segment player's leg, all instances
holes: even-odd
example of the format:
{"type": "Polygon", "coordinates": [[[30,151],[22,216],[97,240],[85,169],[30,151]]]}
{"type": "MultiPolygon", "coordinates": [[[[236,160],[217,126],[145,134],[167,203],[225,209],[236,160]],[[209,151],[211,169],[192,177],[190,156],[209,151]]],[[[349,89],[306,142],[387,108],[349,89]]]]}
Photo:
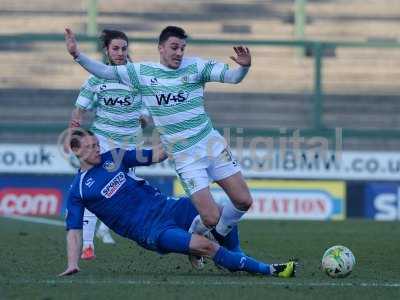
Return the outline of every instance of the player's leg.
{"type": "Polygon", "coordinates": [[[217,232],[223,235],[230,231],[230,227],[237,223],[241,218],[248,210],[252,204],[252,198],[250,192],[244,179],[241,172],[237,172],[237,173],[222,179],[216,181],[218,185],[220,185],[228,196],[231,202],[226,202],[221,213],[221,217],[216,227],[217,232]]]}
{"type": "Polygon", "coordinates": [[[233,252],[242,253],[244,253],[241,248],[240,245],[240,241],[239,237],[238,226],[237,225],[233,225],[233,227],[231,231],[225,236],[224,236],[220,242],[220,245],[229,250],[233,252]]]}
{"type": "Polygon", "coordinates": [[[235,271],[245,271],[254,274],[258,274],[269,275],[286,278],[295,276],[296,263],[293,260],[286,263],[268,264],[257,260],[242,253],[234,252],[228,250],[224,247],[217,244],[205,238],[205,237],[194,234],[190,241],[189,248],[189,252],[196,255],[207,256],[212,258],[216,265],[220,266],[234,272],[235,271]]]}
{"type": "Polygon", "coordinates": [[[97,217],[92,213],[88,210],[86,209],[84,210],[83,227],[82,233],[83,241],[83,245],[82,249],[81,258],[85,260],[90,260],[95,258],[94,247],[94,242],[93,244],[95,230],[97,221],[97,217]]]}
{"type": "Polygon", "coordinates": [[[190,197],[195,207],[198,212],[205,227],[210,228],[214,227],[218,222],[220,215],[219,209],[212,196],[210,192],[209,185],[209,177],[205,168],[198,169],[194,169],[190,170],[190,168],[182,171],[178,173],[183,187],[185,191],[190,197]]]}
{"type": "Polygon", "coordinates": [[[215,158],[213,162],[207,170],[211,178],[219,185],[223,188],[231,201],[224,204],[219,221],[216,227],[216,232],[224,237],[231,230],[232,226],[236,224],[252,205],[252,198],[246,183],[243,178],[239,164],[233,158],[228,148],[227,148],[215,158]]]}
{"type": "MultiPolygon", "coordinates": [[[[210,229],[206,228],[203,224],[197,210],[190,199],[191,198],[183,197],[176,201],[171,209],[170,214],[173,218],[177,226],[182,229],[191,233],[195,232],[200,235],[204,235],[208,238],[212,238],[214,236],[210,233],[210,229]]],[[[236,225],[232,230],[227,236],[223,237],[221,244],[229,250],[236,252],[242,252],[240,245],[237,227],[236,225]]],[[[189,255],[189,260],[192,266],[196,269],[202,269],[204,266],[204,258],[199,256],[189,255]]],[[[219,207],[219,210],[222,210],[222,207],[219,207]]]]}
{"type": "Polygon", "coordinates": [[[185,230],[178,228],[165,230],[159,237],[158,242],[158,246],[161,251],[165,253],[174,252],[172,253],[189,254],[200,256],[206,256],[212,258],[216,264],[231,271],[247,271],[248,273],[270,275],[284,277],[290,277],[294,276],[295,268],[296,267],[294,262],[290,262],[283,264],[269,264],[261,262],[243,254],[230,251],[214,242],[213,242],[202,236],[195,234],[190,234],[185,230]]]}
{"type": "Polygon", "coordinates": [[[96,237],[102,240],[103,243],[108,244],[115,244],[115,241],[111,235],[110,229],[103,223],[101,221],[98,229],[96,232],[96,237]]]}
{"type": "MultiPolygon", "coordinates": [[[[241,248],[240,249],[240,244],[238,228],[237,224],[232,226],[232,230],[225,236],[220,236],[218,241],[220,245],[226,248],[231,251],[236,252],[243,252],[241,248]]],[[[190,233],[195,233],[206,237],[211,240],[215,240],[215,235],[214,231],[207,228],[203,225],[201,219],[199,215],[196,215],[187,230],[190,233]]],[[[184,226],[180,228],[186,229],[184,226]]]]}
{"type": "MultiPolygon", "coordinates": [[[[190,233],[194,232],[200,235],[206,235],[207,238],[208,236],[207,232],[210,230],[204,226],[201,221],[200,215],[191,201],[190,198],[185,197],[181,197],[175,203],[170,212],[170,214],[173,218],[178,227],[187,231],[190,233]]],[[[222,239],[221,245],[231,251],[237,252],[241,252],[238,229],[236,225],[234,225],[232,230],[222,239]]],[[[217,204],[220,211],[222,211],[223,206],[217,204]]]]}
{"type": "MultiPolygon", "coordinates": [[[[212,229],[206,226],[205,226],[202,220],[204,218],[210,220],[210,207],[214,210],[215,208],[214,215],[215,219],[210,226],[217,223],[219,211],[218,207],[211,197],[203,199],[195,197],[196,198],[188,198],[184,197],[179,199],[174,207],[172,214],[177,226],[181,228],[190,233],[196,233],[202,235],[206,234],[212,229]],[[203,212],[203,216],[199,215],[199,211],[198,206],[203,212]]],[[[204,266],[204,258],[199,256],[189,255],[188,257],[191,264],[193,268],[198,269],[202,269],[204,266]]],[[[195,192],[196,196],[203,193],[203,191],[195,192]]]]}

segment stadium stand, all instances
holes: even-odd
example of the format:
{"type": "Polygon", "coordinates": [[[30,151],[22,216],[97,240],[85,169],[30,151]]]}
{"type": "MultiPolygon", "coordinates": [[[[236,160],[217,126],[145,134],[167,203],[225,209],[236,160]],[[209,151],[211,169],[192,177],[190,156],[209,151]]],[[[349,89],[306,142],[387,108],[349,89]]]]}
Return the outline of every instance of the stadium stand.
{"type": "MultiPolygon", "coordinates": [[[[132,40],[131,50],[136,60],[158,60],[158,55],[155,45],[150,43],[135,43],[135,37],[155,37],[164,26],[172,23],[184,27],[193,38],[209,39],[262,40],[293,40],[293,1],[276,0],[272,1],[245,0],[241,1],[154,1],[100,0],[99,5],[99,29],[110,27],[126,31],[132,40]]],[[[254,58],[252,70],[244,82],[237,86],[209,84],[206,105],[216,127],[239,127],[251,129],[308,128],[313,127],[312,100],[314,77],[314,57],[298,57],[295,48],[279,46],[251,46],[254,58]]],[[[395,129],[400,127],[398,96],[400,89],[400,54],[398,49],[337,47],[330,56],[323,59],[323,87],[325,95],[322,113],[322,124],[328,128],[340,127],[358,129],[395,129]]],[[[61,42],[44,42],[30,41],[16,44],[8,40],[0,44],[0,64],[5,75],[0,80],[0,98],[2,102],[0,113],[0,125],[16,123],[21,124],[66,124],[78,89],[87,76],[86,72],[72,63],[61,42]]],[[[334,0],[330,1],[308,1],[306,37],[311,40],[336,41],[398,41],[400,11],[396,0],[352,1],[334,0]]],[[[27,3],[20,1],[3,0],[0,10],[0,35],[28,33],[62,33],[66,24],[79,33],[84,33],[86,28],[85,0],[74,0],[58,2],[42,0],[27,3]]],[[[344,146],[349,149],[387,149],[398,150],[400,141],[382,138],[366,139],[350,138],[345,141],[344,146]]],[[[230,51],[230,45],[211,44],[191,45],[188,50],[188,54],[207,56],[227,62],[230,51]]],[[[3,142],[54,142],[56,134],[7,134],[3,132],[0,137],[3,142]]],[[[93,57],[101,58],[92,45],[83,43],[83,49],[93,57]]]]}

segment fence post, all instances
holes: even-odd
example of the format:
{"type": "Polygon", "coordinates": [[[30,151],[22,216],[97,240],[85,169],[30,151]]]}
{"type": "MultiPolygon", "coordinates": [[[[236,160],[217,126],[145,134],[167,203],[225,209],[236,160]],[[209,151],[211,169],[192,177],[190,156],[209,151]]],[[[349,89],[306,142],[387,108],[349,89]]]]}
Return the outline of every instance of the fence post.
{"type": "Polygon", "coordinates": [[[306,0],[296,0],[295,3],[295,37],[298,39],[304,39],[305,35],[306,14],[306,0]]]}
{"type": "Polygon", "coordinates": [[[87,0],[88,1],[87,16],[87,35],[92,37],[97,35],[97,21],[98,7],[97,9],[98,0],[87,0]]]}
{"type": "MultiPolygon", "coordinates": [[[[294,15],[294,34],[296,39],[300,40],[304,40],[305,36],[306,14],[306,6],[307,0],[295,0],[294,15]]],[[[299,57],[303,57],[305,53],[305,48],[301,47],[303,48],[297,48],[296,51],[296,55],[299,57]]]]}
{"type": "Polygon", "coordinates": [[[314,87],[313,108],[314,106],[313,113],[313,124],[315,129],[318,130],[323,129],[322,119],[323,107],[323,98],[322,75],[322,58],[324,46],[321,42],[314,42],[313,47],[315,60],[314,65],[314,87]]]}

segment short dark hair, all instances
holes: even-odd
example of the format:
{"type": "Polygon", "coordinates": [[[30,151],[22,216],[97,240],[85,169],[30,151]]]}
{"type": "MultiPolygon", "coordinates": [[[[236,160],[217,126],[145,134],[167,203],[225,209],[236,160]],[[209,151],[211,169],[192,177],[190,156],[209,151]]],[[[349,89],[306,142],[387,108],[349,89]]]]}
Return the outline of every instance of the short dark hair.
{"type": "Polygon", "coordinates": [[[104,48],[108,48],[108,47],[113,39],[121,39],[126,41],[127,43],[128,46],[129,44],[129,42],[128,38],[125,33],[121,31],[115,30],[104,29],[101,34],[99,38],[101,43],[101,47],[104,48]]]}
{"type": "Polygon", "coordinates": [[[162,30],[160,34],[159,39],[158,41],[159,45],[164,43],[166,41],[171,37],[176,37],[180,39],[185,39],[188,37],[186,33],[182,28],[174,26],[168,26],[162,30]]]}
{"type": "Polygon", "coordinates": [[[82,138],[88,135],[90,136],[94,136],[94,134],[93,132],[89,130],[79,129],[75,129],[72,133],[70,137],[70,147],[71,149],[75,148],[79,148],[81,147],[81,143],[80,142],[82,138]]]}

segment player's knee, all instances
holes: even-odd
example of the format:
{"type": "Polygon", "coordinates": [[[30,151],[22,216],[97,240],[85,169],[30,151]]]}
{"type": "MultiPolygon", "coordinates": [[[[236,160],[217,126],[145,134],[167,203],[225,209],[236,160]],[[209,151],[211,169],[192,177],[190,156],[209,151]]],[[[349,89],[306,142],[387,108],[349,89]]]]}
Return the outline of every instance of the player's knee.
{"type": "Polygon", "coordinates": [[[190,252],[193,254],[203,256],[208,256],[213,257],[217,251],[219,246],[215,243],[202,236],[201,236],[194,234],[192,237],[190,244],[190,252]]]}
{"type": "Polygon", "coordinates": [[[208,238],[200,237],[202,238],[199,246],[199,250],[204,254],[202,255],[212,256],[215,251],[216,244],[207,239],[208,238]]]}
{"type": "Polygon", "coordinates": [[[218,245],[215,243],[206,239],[203,250],[206,254],[206,256],[213,257],[217,251],[218,249],[218,245]]]}
{"type": "Polygon", "coordinates": [[[210,228],[216,226],[218,222],[220,217],[220,213],[219,210],[215,210],[217,211],[210,212],[202,216],[201,217],[203,222],[206,227],[210,228]]]}
{"type": "Polygon", "coordinates": [[[243,197],[237,201],[236,200],[235,207],[238,209],[242,211],[246,211],[249,210],[252,205],[253,201],[251,195],[246,195],[248,196],[243,197]]]}

